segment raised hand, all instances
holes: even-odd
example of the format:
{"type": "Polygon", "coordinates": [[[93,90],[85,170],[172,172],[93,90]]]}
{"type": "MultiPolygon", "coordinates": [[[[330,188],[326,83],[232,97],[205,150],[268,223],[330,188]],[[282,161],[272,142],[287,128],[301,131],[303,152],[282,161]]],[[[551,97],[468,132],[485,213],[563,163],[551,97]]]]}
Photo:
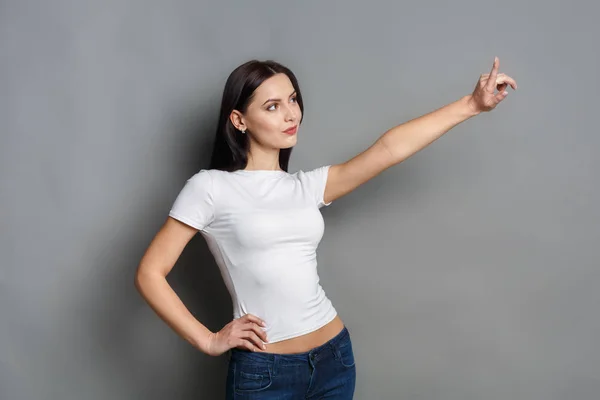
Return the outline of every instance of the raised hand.
{"type": "Polygon", "coordinates": [[[490,111],[496,107],[501,101],[505,99],[508,94],[506,90],[509,84],[515,91],[517,88],[517,84],[514,79],[503,73],[498,73],[499,63],[498,57],[495,57],[494,63],[490,74],[482,74],[473,92],[469,101],[472,108],[477,112],[490,111]],[[494,93],[496,88],[499,93],[494,93]]]}

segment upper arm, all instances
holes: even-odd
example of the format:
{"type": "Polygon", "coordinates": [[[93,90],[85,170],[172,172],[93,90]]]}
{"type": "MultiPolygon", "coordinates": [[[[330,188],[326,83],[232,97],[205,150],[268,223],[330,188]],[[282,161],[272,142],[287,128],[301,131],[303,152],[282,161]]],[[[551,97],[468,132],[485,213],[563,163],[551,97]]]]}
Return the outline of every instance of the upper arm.
{"type": "Polygon", "coordinates": [[[333,201],[347,194],[383,171],[397,163],[396,159],[392,155],[380,139],[366,150],[347,161],[330,167],[326,184],[324,195],[324,201],[329,202],[333,201]]]}
{"type": "Polygon", "coordinates": [[[169,216],[150,244],[140,263],[137,273],[158,273],[165,276],[170,272],[186,245],[196,233],[209,225],[214,219],[213,183],[210,173],[206,170],[201,170],[188,179],[176,198],[169,212],[169,216]]]}
{"type": "Polygon", "coordinates": [[[198,231],[197,229],[179,221],[169,216],[163,225],[154,237],[142,258],[138,267],[137,274],[142,274],[149,273],[167,276],[172,269],[187,244],[198,231]]]}

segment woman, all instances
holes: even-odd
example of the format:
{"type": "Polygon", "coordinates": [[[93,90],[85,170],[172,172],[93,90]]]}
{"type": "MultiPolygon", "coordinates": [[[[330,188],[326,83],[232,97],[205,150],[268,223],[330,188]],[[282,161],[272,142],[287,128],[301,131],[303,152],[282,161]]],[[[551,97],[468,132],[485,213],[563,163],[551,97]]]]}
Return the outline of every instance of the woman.
{"type": "Polygon", "coordinates": [[[323,235],[324,225],[319,208],[330,204],[388,168],[401,162],[428,145],[456,125],[484,111],[490,111],[505,98],[508,85],[516,89],[516,81],[498,72],[499,60],[495,58],[491,73],[482,75],[472,93],[435,111],[388,130],[368,149],[343,164],[322,166],[309,171],[287,172],[291,150],[297,141],[297,131],[303,117],[303,102],[298,82],[290,70],[276,62],[254,60],[241,65],[232,72],[225,85],[210,168],[201,170],[188,179],[175,201],[167,219],[142,258],[136,277],[136,286],[155,312],[181,336],[204,353],[215,356],[228,352],[230,358],[226,392],[228,399],[312,398],[351,399],[355,388],[356,367],[349,332],[319,284],[316,261],[316,249],[323,235]],[[233,320],[217,332],[212,332],[194,318],[167,283],[166,277],[188,242],[197,232],[201,232],[214,256],[233,301],[233,320]]]}

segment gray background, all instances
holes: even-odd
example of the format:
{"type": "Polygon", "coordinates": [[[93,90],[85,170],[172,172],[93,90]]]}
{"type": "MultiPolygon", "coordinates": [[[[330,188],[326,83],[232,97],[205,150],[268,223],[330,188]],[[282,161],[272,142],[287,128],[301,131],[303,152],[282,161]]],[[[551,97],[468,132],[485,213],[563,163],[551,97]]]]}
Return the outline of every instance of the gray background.
{"type": "MultiPolygon", "coordinates": [[[[495,55],[500,57],[500,70],[516,78],[520,87],[493,111],[464,122],[427,148],[323,209],[327,229],[319,250],[320,281],[352,333],[357,361],[356,399],[528,399],[596,399],[600,390],[599,252],[598,55],[598,7],[587,1],[510,1],[326,2],[79,1],[2,1],[0,5],[0,203],[1,230],[0,309],[0,399],[220,399],[225,391],[226,357],[210,357],[194,349],[159,319],[134,289],[133,279],[139,260],[187,178],[207,165],[223,87],[228,74],[245,60],[274,58],[291,68],[298,76],[305,100],[305,118],[289,171],[343,162],[367,148],[388,128],[443,106],[471,92],[480,74],[489,72],[495,55]]],[[[209,329],[218,330],[230,320],[231,302],[202,236],[194,237],[168,279],[187,306],[209,329]]]]}

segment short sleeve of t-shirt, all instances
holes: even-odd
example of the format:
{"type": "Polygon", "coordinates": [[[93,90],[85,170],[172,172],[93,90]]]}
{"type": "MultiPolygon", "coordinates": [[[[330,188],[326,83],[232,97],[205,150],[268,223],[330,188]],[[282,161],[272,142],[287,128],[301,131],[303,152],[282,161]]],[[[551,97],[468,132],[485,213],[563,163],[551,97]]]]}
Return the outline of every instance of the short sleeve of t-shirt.
{"type": "Polygon", "coordinates": [[[213,186],[211,174],[208,171],[203,169],[198,172],[186,181],[186,183],[175,200],[169,213],[169,216],[195,228],[202,231],[214,218],[213,186]]]}
{"type": "Polygon", "coordinates": [[[305,179],[305,183],[308,187],[313,198],[314,203],[320,208],[324,206],[328,206],[333,202],[325,203],[324,200],[324,193],[326,186],[330,165],[325,165],[303,173],[303,178],[305,179]]]}

